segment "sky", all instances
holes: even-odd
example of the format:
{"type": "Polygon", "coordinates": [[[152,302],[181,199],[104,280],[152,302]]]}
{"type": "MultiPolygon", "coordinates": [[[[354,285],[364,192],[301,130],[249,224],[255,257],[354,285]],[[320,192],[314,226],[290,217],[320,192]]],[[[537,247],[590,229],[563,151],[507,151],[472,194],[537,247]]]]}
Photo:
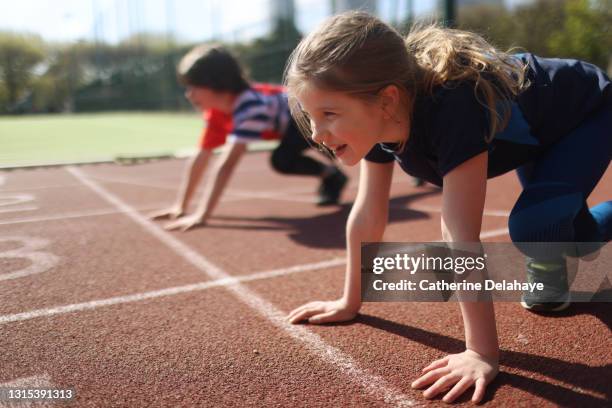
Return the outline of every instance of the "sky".
{"type": "MultiPolygon", "coordinates": [[[[85,39],[96,39],[115,43],[137,32],[173,33],[178,40],[185,42],[194,42],[221,36],[225,40],[243,40],[265,34],[268,28],[270,0],[51,0],[0,0],[0,30],[38,33],[46,41],[69,42],[85,39]]],[[[301,31],[306,32],[310,30],[330,13],[330,0],[295,0],[296,22],[301,31]]],[[[408,0],[379,0],[379,12],[382,18],[388,18],[407,8],[408,0]]],[[[437,0],[412,0],[415,13],[419,15],[433,13],[437,0]]],[[[520,3],[526,0],[505,0],[506,4],[520,3]]]]}

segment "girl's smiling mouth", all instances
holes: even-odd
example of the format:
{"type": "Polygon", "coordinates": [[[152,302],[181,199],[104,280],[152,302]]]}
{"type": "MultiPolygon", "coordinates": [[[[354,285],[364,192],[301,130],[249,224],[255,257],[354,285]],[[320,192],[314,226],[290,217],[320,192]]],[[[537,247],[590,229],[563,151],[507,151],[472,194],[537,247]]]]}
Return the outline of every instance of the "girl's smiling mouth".
{"type": "Polygon", "coordinates": [[[332,148],[331,149],[333,152],[336,158],[338,158],[345,152],[346,148],[349,145],[345,144],[341,144],[343,145],[339,145],[332,148]]]}

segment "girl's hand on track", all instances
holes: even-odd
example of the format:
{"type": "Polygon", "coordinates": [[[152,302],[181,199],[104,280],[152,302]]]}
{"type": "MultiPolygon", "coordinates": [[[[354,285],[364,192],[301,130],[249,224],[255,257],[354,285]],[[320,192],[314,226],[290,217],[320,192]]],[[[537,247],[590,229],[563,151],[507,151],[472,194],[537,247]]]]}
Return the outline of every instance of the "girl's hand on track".
{"type": "Polygon", "coordinates": [[[451,389],[443,398],[444,402],[450,403],[472,386],[476,387],[472,397],[472,402],[477,403],[482,400],[487,385],[492,381],[499,371],[498,359],[486,357],[469,349],[461,353],[449,355],[433,362],[422,370],[422,376],[412,383],[412,388],[420,388],[434,383],[422,393],[426,399],[432,398],[441,393],[451,389]]]}
{"type": "Polygon", "coordinates": [[[304,320],[308,320],[308,323],[317,324],[348,321],[354,319],[358,313],[359,307],[355,307],[348,304],[342,299],[331,301],[316,301],[308,303],[297,308],[290,312],[287,318],[289,322],[294,324],[304,320]]]}
{"type": "Polygon", "coordinates": [[[204,225],[205,223],[202,216],[198,214],[194,214],[192,215],[186,216],[172,222],[167,223],[164,227],[167,230],[179,230],[184,232],[192,228],[200,225],[204,225]]]}

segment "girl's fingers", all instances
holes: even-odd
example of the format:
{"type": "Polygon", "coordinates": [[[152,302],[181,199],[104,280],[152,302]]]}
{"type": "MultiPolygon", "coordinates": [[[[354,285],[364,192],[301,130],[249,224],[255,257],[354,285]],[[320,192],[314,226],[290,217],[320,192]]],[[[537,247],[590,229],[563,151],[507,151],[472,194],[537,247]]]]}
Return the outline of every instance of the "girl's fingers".
{"type": "Polygon", "coordinates": [[[448,361],[449,356],[447,356],[443,358],[435,361],[430,364],[421,370],[423,374],[435,369],[446,366],[448,361]]]}
{"type": "Polygon", "coordinates": [[[414,388],[420,388],[431,383],[435,381],[439,378],[449,373],[450,371],[446,366],[441,368],[435,369],[425,374],[413,382],[411,386],[414,388]]]}
{"type": "Polygon", "coordinates": [[[291,320],[292,317],[300,313],[304,310],[308,309],[312,309],[314,306],[314,302],[310,302],[310,303],[305,304],[298,307],[292,310],[287,316],[288,320],[291,320]]]}
{"type": "Polygon", "coordinates": [[[475,390],[472,398],[472,402],[477,403],[481,401],[483,399],[485,391],[486,385],[484,378],[480,378],[476,380],[475,385],[475,390]]]}
{"type": "Polygon", "coordinates": [[[454,401],[457,397],[461,395],[472,385],[473,381],[472,379],[464,377],[457,383],[453,387],[448,393],[444,396],[443,401],[449,403],[454,401]]]}
{"type": "Polygon", "coordinates": [[[190,222],[188,223],[183,225],[181,229],[183,233],[190,229],[196,225],[197,225],[197,222],[190,222]]]}
{"type": "Polygon", "coordinates": [[[337,321],[335,318],[337,314],[337,310],[333,310],[325,313],[316,314],[308,319],[309,323],[317,324],[321,324],[326,323],[337,321]]]}
{"type": "Polygon", "coordinates": [[[290,322],[293,323],[297,323],[303,320],[307,319],[311,316],[316,314],[320,312],[320,311],[313,309],[305,309],[291,318],[290,322]]]}
{"type": "Polygon", "coordinates": [[[287,319],[288,320],[293,323],[294,319],[306,309],[302,306],[302,307],[295,309],[288,314],[287,319]]]}
{"type": "Polygon", "coordinates": [[[448,374],[443,376],[436,381],[433,385],[426,390],[423,394],[425,398],[431,398],[437,395],[441,392],[451,387],[458,379],[456,376],[448,374]]]}
{"type": "Polygon", "coordinates": [[[177,222],[171,222],[164,225],[164,229],[169,230],[173,230],[177,228],[178,227],[177,222]]]}

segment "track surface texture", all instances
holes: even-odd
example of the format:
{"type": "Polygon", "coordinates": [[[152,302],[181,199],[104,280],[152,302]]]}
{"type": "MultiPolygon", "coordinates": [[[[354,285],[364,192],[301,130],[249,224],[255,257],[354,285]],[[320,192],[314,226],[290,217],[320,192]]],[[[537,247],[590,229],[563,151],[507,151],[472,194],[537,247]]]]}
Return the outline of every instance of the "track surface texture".
{"type": "MultiPolygon", "coordinates": [[[[284,317],[291,309],[310,300],[335,298],[341,294],[344,271],[344,225],[357,189],[358,169],[347,169],[352,178],[339,207],[315,207],[317,180],[277,175],[268,166],[268,152],[247,154],[231,181],[219,207],[208,225],[185,233],[164,231],[161,222],[148,221],[145,214],[172,202],[183,170],[183,160],[169,160],[130,166],[107,164],[0,172],[0,387],[42,385],[53,388],[74,388],[76,399],[52,406],[105,407],[183,406],[328,407],[444,406],[440,399],[428,401],[409,386],[424,366],[444,355],[464,348],[462,320],[457,303],[365,303],[355,322],[321,326],[287,324],[284,317]]],[[[501,347],[501,373],[487,389],[485,407],[611,406],[612,391],[612,317],[610,303],[579,303],[557,316],[538,316],[510,302],[495,304],[501,347]]],[[[439,241],[441,191],[430,186],[412,187],[410,178],[396,168],[390,203],[390,222],[384,237],[386,241],[439,241]]],[[[520,191],[514,172],[489,181],[482,240],[507,242],[507,216],[520,191]]],[[[608,171],[588,201],[592,205],[612,197],[612,171],[608,171]]],[[[469,405],[470,394],[459,399],[457,406],[469,405]]]]}

